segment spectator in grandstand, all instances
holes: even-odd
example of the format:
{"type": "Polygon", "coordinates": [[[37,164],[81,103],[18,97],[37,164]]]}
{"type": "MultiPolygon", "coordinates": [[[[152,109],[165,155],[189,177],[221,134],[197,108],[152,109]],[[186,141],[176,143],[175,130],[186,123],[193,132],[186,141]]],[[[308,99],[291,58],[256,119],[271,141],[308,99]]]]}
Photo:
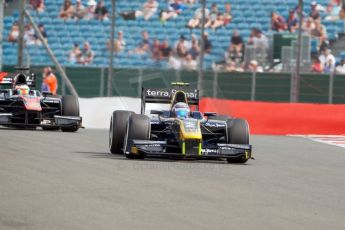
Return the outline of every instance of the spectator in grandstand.
{"type": "Polygon", "coordinates": [[[240,71],[242,70],[239,66],[241,62],[241,59],[236,57],[234,50],[231,50],[229,45],[229,47],[225,53],[224,54],[224,59],[221,61],[217,62],[211,66],[216,71],[225,70],[223,71],[231,72],[236,71],[240,71]]]}
{"type": "Polygon", "coordinates": [[[197,64],[196,60],[193,60],[192,55],[188,54],[187,54],[185,58],[183,59],[181,65],[182,63],[182,68],[183,68],[187,70],[196,70],[197,68],[197,64]]]}
{"type": "Polygon", "coordinates": [[[169,43],[166,39],[162,44],[160,48],[161,59],[164,60],[168,60],[172,54],[172,49],[169,45],[169,43]]]}
{"type": "Polygon", "coordinates": [[[45,9],[45,7],[44,0],[30,0],[30,3],[31,7],[39,13],[43,12],[45,9]]]}
{"type": "Polygon", "coordinates": [[[95,13],[95,18],[99,20],[106,20],[110,19],[108,17],[108,11],[105,5],[104,6],[104,2],[103,0],[99,0],[98,2],[94,13],[95,13]]]}
{"type": "Polygon", "coordinates": [[[223,14],[223,25],[225,26],[229,24],[232,20],[231,5],[230,3],[226,3],[225,6],[225,12],[223,14]]]}
{"type": "Polygon", "coordinates": [[[318,5],[314,0],[311,4],[311,13],[310,11],[309,16],[314,20],[316,20],[320,19],[320,14],[318,5]]]}
{"type": "Polygon", "coordinates": [[[182,58],[183,58],[187,55],[188,51],[188,41],[187,43],[186,39],[184,35],[181,35],[179,40],[176,45],[176,53],[177,57],[182,58]]]}
{"type": "MultiPolygon", "coordinates": [[[[196,10],[194,13],[194,17],[191,19],[189,21],[187,25],[190,29],[196,28],[200,26],[202,18],[202,7],[201,7],[197,9],[196,10]]],[[[206,7],[205,10],[205,22],[209,16],[209,11],[206,7]]]]}
{"type": "Polygon", "coordinates": [[[290,32],[293,33],[298,29],[299,25],[299,21],[297,16],[294,11],[295,10],[291,10],[290,9],[288,18],[287,23],[287,27],[290,32]]]}
{"type": "Polygon", "coordinates": [[[186,7],[182,2],[181,0],[174,0],[174,2],[170,4],[169,5],[168,10],[162,11],[160,14],[160,19],[162,23],[165,23],[165,21],[171,18],[175,18],[180,14],[186,9],[186,7]]]}
{"type": "MultiPolygon", "coordinates": [[[[45,40],[47,41],[48,37],[47,32],[46,34],[45,28],[43,24],[39,24],[38,27],[39,30],[45,40]]],[[[34,36],[36,40],[36,45],[42,45],[42,44],[41,40],[40,40],[38,35],[36,33],[34,36]]]]}
{"type": "Polygon", "coordinates": [[[255,60],[251,60],[249,64],[248,69],[250,72],[263,72],[263,67],[259,65],[259,63],[255,60]]]}
{"type": "MultiPolygon", "coordinates": [[[[296,18],[300,21],[301,21],[299,17],[299,13],[301,10],[301,9],[298,4],[294,9],[294,13],[296,18]]],[[[302,18],[308,17],[308,14],[306,12],[302,11],[302,18]]]]}
{"type": "Polygon", "coordinates": [[[209,54],[210,53],[212,48],[212,44],[210,40],[208,38],[208,33],[206,32],[204,32],[203,41],[204,39],[204,52],[205,54],[209,54]]]}
{"type": "Polygon", "coordinates": [[[315,29],[315,24],[312,18],[307,18],[307,19],[303,21],[302,27],[302,31],[307,34],[310,35],[311,35],[311,31],[315,29]]]}
{"type": "Polygon", "coordinates": [[[315,73],[323,73],[323,66],[322,66],[320,61],[319,58],[315,57],[314,56],[313,61],[311,68],[311,71],[315,73]]]}
{"type": "Polygon", "coordinates": [[[149,35],[147,31],[143,31],[141,32],[142,38],[142,40],[138,45],[133,51],[129,51],[129,54],[144,54],[150,51],[150,47],[151,43],[149,37],[149,35]]]}
{"type": "Polygon", "coordinates": [[[35,32],[31,25],[32,24],[27,24],[26,26],[25,24],[24,33],[24,39],[25,45],[29,46],[31,45],[35,45],[36,43],[35,32]]]}
{"type": "Polygon", "coordinates": [[[183,2],[186,4],[193,5],[194,4],[196,0],[184,0],[183,2]]]}
{"type": "MultiPolygon", "coordinates": [[[[113,44],[114,48],[114,52],[118,52],[116,53],[123,51],[126,45],[126,43],[123,37],[123,33],[124,32],[120,31],[117,33],[117,37],[114,41],[113,44]]],[[[110,40],[108,40],[106,45],[108,50],[110,51],[111,47],[110,44],[110,40]]]]}
{"type": "Polygon", "coordinates": [[[340,19],[345,20],[345,4],[342,4],[341,9],[339,13],[339,17],[340,19]]]}
{"type": "Polygon", "coordinates": [[[143,16],[145,20],[149,20],[157,11],[158,7],[158,2],[155,0],[149,0],[143,4],[142,9],[135,12],[135,16],[138,17],[143,16]]]}
{"type": "Polygon", "coordinates": [[[319,39],[319,47],[324,46],[324,44],[327,39],[327,34],[325,26],[322,25],[320,21],[320,19],[316,20],[314,20],[315,26],[315,28],[310,31],[311,36],[319,39]]]}
{"type": "Polygon", "coordinates": [[[84,18],[84,16],[86,12],[84,5],[82,4],[81,0],[76,0],[76,5],[75,3],[74,10],[72,16],[73,19],[75,19],[79,20],[83,18],[84,18]]]}
{"type": "Polygon", "coordinates": [[[84,42],[83,49],[82,48],[80,59],[78,61],[79,64],[87,65],[91,63],[92,63],[92,62],[94,58],[94,52],[93,52],[89,43],[90,42],[84,42]]]}
{"type": "Polygon", "coordinates": [[[216,3],[213,3],[211,7],[211,11],[208,18],[207,17],[207,21],[205,25],[206,28],[211,28],[215,30],[217,28],[223,25],[224,21],[223,18],[223,14],[219,12],[218,8],[216,3]]]}
{"type": "Polygon", "coordinates": [[[216,20],[219,13],[218,7],[216,3],[212,3],[211,10],[207,18],[207,22],[211,21],[215,21],[216,20]]]}
{"type": "Polygon", "coordinates": [[[271,15],[271,29],[275,31],[282,32],[280,31],[285,31],[287,28],[287,26],[284,18],[276,12],[272,12],[271,15]]]}
{"type": "Polygon", "coordinates": [[[324,72],[327,73],[328,73],[334,70],[336,62],[335,58],[331,52],[331,50],[327,48],[326,48],[321,52],[323,53],[319,56],[319,60],[324,72]]]}
{"type": "Polygon", "coordinates": [[[337,64],[337,66],[335,70],[336,73],[341,74],[345,74],[345,61],[343,58],[338,66],[337,64]]]}
{"type": "Polygon", "coordinates": [[[72,49],[69,53],[69,55],[68,59],[71,64],[75,64],[78,63],[82,53],[81,52],[79,45],[79,44],[75,43],[77,44],[74,44],[72,49]]]}
{"type": "Polygon", "coordinates": [[[70,19],[72,17],[74,10],[74,8],[71,2],[71,0],[64,0],[64,2],[63,6],[60,11],[59,17],[66,20],[66,19],[70,19]]]}
{"type": "Polygon", "coordinates": [[[230,41],[230,45],[228,49],[229,54],[235,58],[240,58],[242,57],[243,47],[243,40],[241,36],[240,35],[238,30],[234,30],[230,41]]]}
{"type": "Polygon", "coordinates": [[[161,52],[160,48],[161,46],[160,41],[158,39],[155,39],[154,38],[153,43],[151,47],[151,58],[156,61],[159,61],[160,60],[161,52]]]}
{"type": "Polygon", "coordinates": [[[141,10],[127,11],[121,12],[120,15],[126,20],[134,20],[139,17],[144,17],[145,20],[149,20],[157,11],[158,7],[158,2],[155,0],[147,0],[143,5],[141,10]]]}
{"type": "Polygon", "coordinates": [[[12,26],[8,36],[8,41],[13,43],[17,42],[19,35],[19,26],[17,21],[15,21],[12,26]]]}
{"type": "Polygon", "coordinates": [[[325,20],[332,21],[338,20],[339,18],[339,14],[341,10],[341,4],[339,0],[331,0],[327,7],[327,10],[326,10],[328,14],[325,18],[325,20]]]}
{"type": "Polygon", "coordinates": [[[86,7],[85,13],[83,19],[90,20],[95,18],[95,14],[96,4],[98,4],[94,1],[96,0],[89,0],[87,4],[87,9],[86,7]]]}
{"type": "Polygon", "coordinates": [[[195,39],[193,39],[191,43],[191,46],[189,50],[188,49],[188,54],[192,56],[191,57],[194,59],[192,60],[196,60],[200,53],[200,47],[197,40],[195,39]]]}
{"type": "Polygon", "coordinates": [[[181,69],[181,62],[179,58],[177,58],[173,55],[171,55],[168,60],[168,67],[172,69],[178,70],[181,69]]]}
{"type": "Polygon", "coordinates": [[[58,86],[58,82],[56,77],[52,71],[53,70],[49,67],[45,67],[43,70],[43,78],[42,82],[41,91],[44,92],[52,93],[52,95],[56,95],[57,93],[58,86]]]}
{"type": "Polygon", "coordinates": [[[327,63],[325,63],[324,69],[324,73],[330,73],[334,71],[335,67],[330,59],[327,63]]]}
{"type": "Polygon", "coordinates": [[[213,28],[211,29],[215,30],[220,27],[224,25],[223,13],[222,15],[222,13],[218,13],[218,14],[215,20],[209,20],[205,26],[207,28],[213,28]]]}
{"type": "Polygon", "coordinates": [[[268,49],[268,40],[266,36],[262,33],[262,31],[256,28],[253,28],[247,42],[248,45],[252,45],[254,48],[259,49],[264,49],[264,50],[268,49]]]}

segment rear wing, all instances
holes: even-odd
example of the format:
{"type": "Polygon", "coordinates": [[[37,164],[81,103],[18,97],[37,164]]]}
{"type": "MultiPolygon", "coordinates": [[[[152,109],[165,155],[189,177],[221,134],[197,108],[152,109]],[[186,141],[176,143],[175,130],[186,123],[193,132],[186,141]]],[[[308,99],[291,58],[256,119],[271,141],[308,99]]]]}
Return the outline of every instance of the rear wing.
{"type": "Polygon", "coordinates": [[[145,113],[145,109],[146,103],[152,103],[169,104],[173,104],[176,99],[176,95],[180,93],[184,93],[186,97],[188,105],[194,105],[199,106],[199,90],[197,89],[193,89],[187,88],[182,90],[179,86],[178,88],[165,89],[149,88],[142,88],[141,103],[141,113],[143,114],[145,113]]]}
{"type": "Polygon", "coordinates": [[[21,81],[21,84],[24,78],[26,82],[26,84],[30,87],[35,87],[36,82],[35,75],[33,74],[27,75],[23,73],[19,72],[14,73],[0,72],[0,85],[8,86],[12,86],[16,81],[21,81]]]}

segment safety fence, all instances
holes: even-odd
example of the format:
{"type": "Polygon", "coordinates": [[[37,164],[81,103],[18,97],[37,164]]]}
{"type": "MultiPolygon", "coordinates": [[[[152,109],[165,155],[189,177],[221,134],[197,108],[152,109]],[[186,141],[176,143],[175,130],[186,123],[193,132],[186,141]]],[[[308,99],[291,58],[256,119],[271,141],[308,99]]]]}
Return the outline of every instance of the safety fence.
{"type": "MultiPolygon", "coordinates": [[[[205,71],[202,83],[203,87],[203,96],[207,97],[240,100],[266,101],[283,102],[290,102],[291,73],[225,73],[223,72],[205,71]]],[[[192,71],[161,70],[153,69],[115,69],[112,81],[112,96],[120,96],[139,97],[141,92],[141,87],[151,87],[164,88],[169,87],[171,82],[178,81],[189,82],[192,87],[197,87],[198,77],[198,71],[192,71]]],[[[332,103],[336,104],[345,103],[345,76],[332,74],[328,75],[322,74],[302,74],[300,84],[300,93],[299,102],[322,103],[332,103]]],[[[65,70],[67,75],[74,85],[80,97],[101,97],[106,96],[107,90],[108,69],[104,68],[74,67],[66,67],[65,70]]],[[[42,67],[31,67],[31,70],[37,74],[37,88],[39,88],[42,78],[42,67]]],[[[59,75],[59,93],[64,94],[69,94],[69,93],[59,75]]],[[[4,66],[4,71],[14,71],[14,66],[4,66]]]]}

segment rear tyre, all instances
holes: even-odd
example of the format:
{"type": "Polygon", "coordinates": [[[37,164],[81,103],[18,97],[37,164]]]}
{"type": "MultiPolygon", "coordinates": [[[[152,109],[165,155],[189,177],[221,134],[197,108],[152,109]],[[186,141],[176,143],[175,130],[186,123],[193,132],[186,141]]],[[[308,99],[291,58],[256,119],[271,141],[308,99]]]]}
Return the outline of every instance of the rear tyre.
{"type": "MultiPolygon", "coordinates": [[[[127,123],[127,127],[125,139],[124,148],[127,146],[128,140],[132,139],[143,140],[149,140],[150,138],[150,122],[149,118],[145,115],[137,114],[132,114],[129,118],[127,123]]],[[[136,154],[128,153],[130,154],[125,154],[126,157],[132,159],[141,159],[145,158],[145,154],[144,153],[140,153],[136,154]]],[[[124,150],[125,153],[125,149],[124,150]]]]}
{"type": "Polygon", "coordinates": [[[112,117],[111,116],[109,135],[109,144],[110,152],[113,154],[121,154],[122,152],[125,134],[126,132],[126,126],[128,119],[133,112],[129,111],[117,110],[118,111],[114,111],[112,117]]]}
{"type": "MultiPolygon", "coordinates": [[[[247,121],[243,119],[232,119],[227,121],[227,132],[228,134],[227,139],[227,143],[232,144],[249,144],[249,125],[247,121]]],[[[248,161],[246,160],[249,160],[244,157],[238,157],[240,158],[228,159],[226,160],[230,163],[244,163],[248,161]]]]}
{"type": "MultiPolygon", "coordinates": [[[[62,96],[61,100],[62,114],[64,116],[75,116],[79,117],[79,105],[78,98],[74,96],[70,95],[66,96],[62,96]]],[[[69,127],[61,127],[61,130],[64,132],[75,132],[80,128],[76,125],[69,127]]]]}

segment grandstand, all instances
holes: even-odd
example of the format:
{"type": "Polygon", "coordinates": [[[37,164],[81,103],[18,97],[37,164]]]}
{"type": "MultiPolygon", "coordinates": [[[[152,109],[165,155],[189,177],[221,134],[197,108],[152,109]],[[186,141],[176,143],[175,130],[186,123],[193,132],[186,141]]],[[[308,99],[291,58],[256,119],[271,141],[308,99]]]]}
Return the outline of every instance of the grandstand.
{"type": "MultiPolygon", "coordinates": [[[[110,20],[100,21],[95,19],[89,20],[67,20],[59,19],[58,15],[63,2],[62,0],[45,0],[45,11],[39,14],[32,10],[30,11],[36,23],[41,23],[45,26],[48,36],[48,42],[60,63],[66,66],[78,66],[78,64],[70,64],[68,61],[68,54],[74,43],[79,43],[81,46],[84,41],[89,41],[95,53],[95,58],[91,66],[98,67],[104,67],[108,66],[109,54],[106,47],[106,43],[109,39],[110,35],[110,20]]],[[[170,45],[174,45],[181,35],[186,36],[189,40],[192,33],[200,37],[200,29],[189,30],[186,26],[188,20],[192,18],[196,9],[200,7],[199,2],[187,7],[189,8],[176,18],[169,20],[164,24],[161,23],[158,15],[160,10],[167,8],[168,1],[159,1],[159,9],[156,14],[147,21],[141,18],[134,20],[125,20],[117,14],[116,19],[116,31],[123,31],[126,44],[124,52],[117,53],[114,60],[114,66],[122,68],[166,68],[168,64],[164,61],[157,62],[148,57],[148,54],[140,55],[128,55],[128,51],[134,49],[141,39],[140,31],[147,30],[151,39],[156,38],[160,40],[168,40],[170,45]]],[[[222,59],[228,46],[233,29],[238,29],[245,41],[248,39],[251,28],[255,27],[260,29],[267,35],[272,35],[273,33],[270,29],[270,13],[274,10],[286,18],[290,9],[296,8],[297,0],[291,0],[213,0],[207,2],[207,8],[210,8],[212,3],[217,3],[220,11],[224,11],[224,7],[225,3],[230,2],[232,6],[233,21],[230,24],[214,31],[207,28],[209,39],[212,43],[212,50],[210,54],[205,56],[205,67],[209,69],[213,63],[222,59]]],[[[41,65],[52,64],[51,60],[43,47],[33,46],[26,46],[30,59],[31,65],[41,65]]],[[[4,40],[3,45],[3,64],[8,65],[15,65],[17,60],[17,45],[4,40]]],[[[344,21],[322,21],[327,28],[328,38],[331,40],[336,40],[339,33],[344,31],[344,21]]],[[[116,0],[117,12],[139,9],[144,1],[140,0],[129,1],[123,0],[116,0]]],[[[4,39],[6,39],[14,21],[18,21],[19,12],[15,9],[11,15],[5,17],[4,22],[4,39]]],[[[310,0],[305,1],[304,11],[309,12],[310,4],[310,0]]],[[[311,40],[312,51],[316,52],[317,42],[311,40]]],[[[329,0],[319,0],[318,3],[327,6],[329,0]]],[[[108,9],[111,10],[111,0],[106,0],[105,2],[108,9]]],[[[88,1],[83,1],[84,5],[88,1]]]]}

